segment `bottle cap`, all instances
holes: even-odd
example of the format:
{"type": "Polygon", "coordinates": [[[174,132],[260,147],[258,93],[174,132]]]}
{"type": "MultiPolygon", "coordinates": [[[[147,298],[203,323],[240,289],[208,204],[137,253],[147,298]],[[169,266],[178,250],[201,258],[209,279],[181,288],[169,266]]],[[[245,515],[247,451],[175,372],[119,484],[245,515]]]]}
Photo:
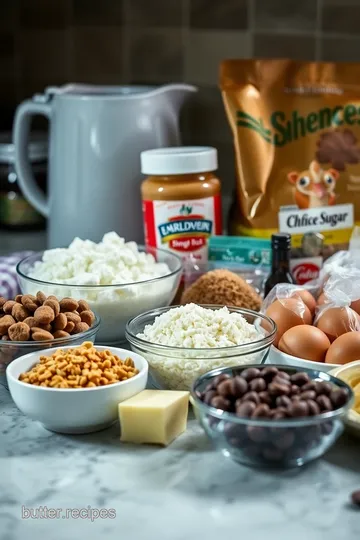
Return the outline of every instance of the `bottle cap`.
{"type": "Polygon", "coordinates": [[[172,147],[149,150],[141,152],[141,173],[149,175],[170,175],[191,174],[209,172],[215,171],[218,167],[217,150],[211,147],[172,147]]]}
{"type": "Polygon", "coordinates": [[[290,249],[291,245],[291,235],[288,233],[277,233],[272,235],[271,239],[272,243],[272,248],[279,249],[290,249]]]}

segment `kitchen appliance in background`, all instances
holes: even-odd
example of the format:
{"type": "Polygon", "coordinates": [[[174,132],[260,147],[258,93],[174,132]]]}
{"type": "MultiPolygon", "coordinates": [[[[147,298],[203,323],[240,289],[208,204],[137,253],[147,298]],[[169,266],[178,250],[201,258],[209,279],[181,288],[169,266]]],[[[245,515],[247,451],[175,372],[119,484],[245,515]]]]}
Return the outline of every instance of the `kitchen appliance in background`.
{"type": "MultiPolygon", "coordinates": [[[[0,135],[0,229],[4,229],[12,231],[19,231],[37,230],[45,228],[45,219],[24,197],[19,187],[17,172],[15,168],[15,148],[12,140],[12,136],[11,132],[2,132],[0,135]]],[[[28,148],[28,158],[34,176],[34,180],[41,191],[45,193],[46,189],[47,171],[47,160],[48,150],[47,137],[46,133],[37,132],[32,134],[28,148]]]]}
{"type": "Polygon", "coordinates": [[[68,246],[75,236],[99,242],[105,233],[113,230],[124,237],[143,244],[143,234],[140,186],[142,179],[140,168],[140,152],[147,149],[180,145],[179,112],[184,100],[197,88],[183,84],[174,84],[157,87],[133,87],[89,86],[73,84],[60,87],[47,88],[44,93],[22,103],[17,108],[14,124],[14,137],[16,164],[20,187],[28,201],[43,215],[48,218],[48,247],[68,246]],[[50,121],[48,199],[35,183],[28,156],[27,148],[32,116],[38,114],[46,116],[50,121]]]}

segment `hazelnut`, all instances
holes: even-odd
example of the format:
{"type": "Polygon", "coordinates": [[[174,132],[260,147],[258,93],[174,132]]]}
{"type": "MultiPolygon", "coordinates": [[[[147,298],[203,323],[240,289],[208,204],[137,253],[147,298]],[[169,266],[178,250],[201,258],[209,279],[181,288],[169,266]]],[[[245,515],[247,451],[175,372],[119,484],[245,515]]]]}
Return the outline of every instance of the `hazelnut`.
{"type": "Polygon", "coordinates": [[[67,338],[71,336],[70,335],[69,333],[64,331],[65,330],[58,330],[54,332],[53,335],[55,339],[63,338],[67,338]]]}
{"type": "Polygon", "coordinates": [[[15,301],[9,300],[4,303],[2,308],[5,314],[7,314],[11,315],[13,307],[16,303],[15,301]]]}
{"type": "Polygon", "coordinates": [[[15,301],[17,303],[22,303],[22,296],[23,295],[19,294],[17,296],[16,294],[15,301]]]}
{"type": "Polygon", "coordinates": [[[38,291],[36,295],[36,297],[38,301],[40,304],[41,306],[44,303],[47,297],[46,296],[43,292],[39,291],[38,291]]]}
{"type": "Polygon", "coordinates": [[[54,330],[59,331],[63,331],[66,326],[68,321],[66,316],[64,313],[60,313],[55,317],[53,325],[54,330]]]}
{"type": "Polygon", "coordinates": [[[60,308],[62,312],[71,312],[75,311],[78,307],[79,306],[78,302],[74,299],[67,297],[60,301],[60,308]]]}
{"type": "Polygon", "coordinates": [[[30,316],[30,314],[28,310],[21,304],[20,303],[16,303],[13,307],[12,309],[12,313],[11,313],[13,317],[16,321],[20,322],[24,320],[28,317],[30,316]]]}
{"type": "Polygon", "coordinates": [[[53,309],[48,306],[41,306],[39,307],[38,307],[34,314],[34,316],[36,323],[41,325],[44,324],[48,324],[52,322],[54,320],[55,316],[53,309]]]}
{"type": "Polygon", "coordinates": [[[10,327],[11,326],[16,322],[14,318],[10,315],[4,315],[0,320],[0,335],[3,336],[7,334],[10,327]]]}
{"type": "Polygon", "coordinates": [[[95,320],[95,317],[92,311],[88,310],[85,310],[80,313],[81,321],[86,323],[90,327],[92,326],[95,320]]]}
{"type": "Polygon", "coordinates": [[[22,322],[17,322],[9,327],[8,331],[8,335],[11,341],[26,341],[29,339],[30,335],[30,329],[28,325],[26,323],[22,322]]]}
{"type": "Polygon", "coordinates": [[[64,329],[64,331],[68,332],[70,335],[73,331],[75,326],[75,323],[71,321],[69,321],[64,329]]]}
{"type": "Polygon", "coordinates": [[[30,295],[23,295],[22,298],[21,302],[24,307],[30,312],[32,313],[36,310],[39,305],[38,301],[35,296],[28,294],[30,295]]]}
{"type": "Polygon", "coordinates": [[[38,329],[38,331],[34,332],[32,335],[33,340],[36,341],[42,341],[53,340],[54,338],[54,337],[51,333],[41,329],[38,329]]]}
{"type": "Polygon", "coordinates": [[[83,311],[89,311],[90,309],[90,307],[88,303],[84,300],[79,300],[78,305],[77,311],[80,313],[83,311]]]}
{"type": "Polygon", "coordinates": [[[6,299],[5,298],[0,296],[0,313],[3,309],[3,307],[6,302],[6,299]]]}
{"type": "Polygon", "coordinates": [[[88,330],[89,329],[89,325],[84,322],[78,322],[77,324],[76,322],[73,332],[73,334],[76,334],[84,332],[88,330]]]}
{"type": "Polygon", "coordinates": [[[46,301],[44,302],[43,306],[47,306],[51,308],[54,312],[55,318],[60,312],[60,307],[59,302],[55,299],[48,297],[46,301]]]}
{"type": "Polygon", "coordinates": [[[68,323],[69,322],[73,322],[75,324],[79,323],[81,322],[81,318],[79,314],[75,312],[66,312],[64,313],[67,318],[68,323]]]}
{"type": "Polygon", "coordinates": [[[34,317],[32,316],[25,318],[23,322],[28,325],[30,329],[35,326],[37,324],[34,317]]]}

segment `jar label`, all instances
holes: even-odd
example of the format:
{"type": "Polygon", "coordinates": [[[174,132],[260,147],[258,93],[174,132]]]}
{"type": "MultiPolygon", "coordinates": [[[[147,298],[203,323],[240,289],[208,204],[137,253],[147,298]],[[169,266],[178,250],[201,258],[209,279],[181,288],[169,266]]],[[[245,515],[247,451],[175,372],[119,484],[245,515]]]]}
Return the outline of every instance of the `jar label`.
{"type": "Polygon", "coordinates": [[[222,234],[221,211],[221,199],[220,195],[196,200],[164,201],[143,201],[143,208],[146,246],[165,248],[175,252],[185,260],[190,256],[200,262],[206,262],[208,257],[208,240],[210,236],[222,234]]]}

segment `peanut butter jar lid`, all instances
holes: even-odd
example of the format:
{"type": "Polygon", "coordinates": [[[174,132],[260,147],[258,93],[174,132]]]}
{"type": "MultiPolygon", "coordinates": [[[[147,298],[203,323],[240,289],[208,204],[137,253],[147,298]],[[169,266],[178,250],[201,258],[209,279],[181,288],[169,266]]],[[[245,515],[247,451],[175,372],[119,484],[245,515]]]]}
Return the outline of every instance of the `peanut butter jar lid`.
{"type": "Polygon", "coordinates": [[[198,173],[215,171],[218,167],[217,150],[211,147],[195,147],[185,146],[183,147],[172,147],[149,150],[141,152],[141,173],[148,175],[174,175],[198,173]]]}

